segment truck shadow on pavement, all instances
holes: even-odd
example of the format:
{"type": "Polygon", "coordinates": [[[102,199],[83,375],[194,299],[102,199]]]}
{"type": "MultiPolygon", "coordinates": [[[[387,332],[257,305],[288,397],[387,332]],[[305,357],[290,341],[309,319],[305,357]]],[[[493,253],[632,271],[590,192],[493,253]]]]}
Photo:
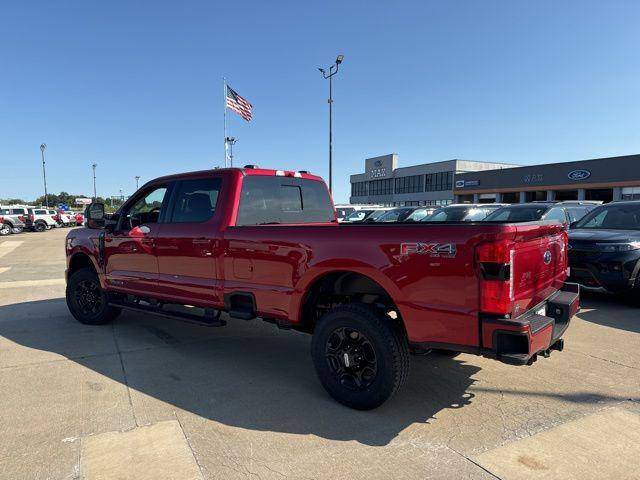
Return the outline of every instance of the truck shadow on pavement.
{"type": "Polygon", "coordinates": [[[442,356],[412,357],[411,374],[403,389],[382,407],[366,412],[352,410],[337,403],[327,395],[317,379],[309,353],[311,336],[292,331],[282,331],[261,321],[230,320],[226,328],[209,328],[131,312],[123,313],[113,324],[93,327],[78,324],[68,312],[64,298],[0,306],[0,367],[39,364],[60,360],[61,356],[128,386],[136,416],[150,422],[173,418],[176,408],[230,426],[254,430],[314,435],[333,440],[354,441],[373,446],[386,445],[408,426],[416,422],[429,423],[443,410],[463,407],[473,401],[473,394],[468,392],[480,367],[442,356]]]}
{"type": "Polygon", "coordinates": [[[636,333],[640,333],[640,306],[638,302],[616,296],[583,292],[581,295],[581,310],[578,316],[583,320],[600,325],[628,331],[636,333]]]}

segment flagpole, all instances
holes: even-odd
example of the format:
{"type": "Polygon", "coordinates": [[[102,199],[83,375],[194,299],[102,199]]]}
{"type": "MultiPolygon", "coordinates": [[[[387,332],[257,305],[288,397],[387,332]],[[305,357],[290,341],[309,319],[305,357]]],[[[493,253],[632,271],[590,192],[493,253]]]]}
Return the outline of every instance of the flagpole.
{"type": "Polygon", "coordinates": [[[223,77],[224,111],[224,165],[225,169],[228,166],[227,163],[228,158],[227,153],[227,105],[226,107],[227,101],[227,92],[226,79],[227,78],[223,77]]]}
{"type": "Polygon", "coordinates": [[[224,142],[224,167],[227,168],[227,140],[226,142],[227,134],[227,110],[226,103],[227,92],[226,79],[227,78],[223,77],[223,84],[224,116],[224,138],[223,136],[224,142]]]}

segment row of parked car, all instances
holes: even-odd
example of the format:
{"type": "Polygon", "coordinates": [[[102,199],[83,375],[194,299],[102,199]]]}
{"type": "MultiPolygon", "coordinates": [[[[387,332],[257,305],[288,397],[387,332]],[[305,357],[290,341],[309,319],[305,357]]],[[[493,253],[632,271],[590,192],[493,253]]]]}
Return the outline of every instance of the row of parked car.
{"type": "Polygon", "coordinates": [[[426,206],[412,207],[340,206],[336,208],[341,223],[350,223],[373,222],[379,223],[392,222],[441,222],[484,221],[515,222],[546,220],[555,220],[567,225],[578,220],[601,203],[590,201],[568,201],[564,202],[537,202],[522,204],[502,204],[498,203],[484,204],[455,204],[438,208],[426,206]]]}
{"type": "Polygon", "coordinates": [[[503,222],[514,223],[550,220],[566,224],[569,238],[569,281],[580,284],[585,291],[626,294],[635,301],[640,301],[640,200],[606,203],[585,201],[537,202],[522,204],[456,204],[435,209],[428,207],[410,207],[388,208],[365,206],[338,206],[336,210],[343,215],[340,222],[356,223],[365,222],[422,222],[426,223],[447,222],[503,222]]]}
{"type": "Polygon", "coordinates": [[[82,225],[84,219],[83,214],[66,211],[58,211],[54,209],[43,207],[17,206],[14,205],[10,206],[0,206],[0,236],[21,233],[26,230],[30,231],[41,232],[54,228],[82,225]]]}

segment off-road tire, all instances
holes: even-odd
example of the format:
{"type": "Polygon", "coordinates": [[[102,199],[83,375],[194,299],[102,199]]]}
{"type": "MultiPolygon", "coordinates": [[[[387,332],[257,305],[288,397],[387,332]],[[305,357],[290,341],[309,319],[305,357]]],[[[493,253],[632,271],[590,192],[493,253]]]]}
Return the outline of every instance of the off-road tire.
{"type": "MultiPolygon", "coordinates": [[[[395,394],[406,380],[410,369],[410,358],[406,335],[401,325],[389,317],[380,308],[360,303],[353,303],[335,307],[319,319],[312,338],[311,353],[317,374],[324,388],[337,401],[349,407],[360,410],[367,410],[377,408],[395,394]],[[375,374],[369,376],[368,384],[354,389],[354,384],[345,383],[345,374],[337,373],[331,362],[335,362],[336,353],[329,353],[331,349],[331,338],[335,338],[336,332],[356,331],[367,341],[375,356],[375,374]]],[[[347,368],[346,361],[339,368],[347,368]]]]}
{"type": "Polygon", "coordinates": [[[12,233],[15,234],[19,234],[23,232],[24,228],[22,227],[13,227],[12,229],[12,233]]]}
{"type": "Polygon", "coordinates": [[[121,310],[118,308],[108,305],[108,297],[106,292],[102,289],[97,275],[93,269],[89,268],[83,268],[72,273],[68,281],[66,291],[66,301],[69,309],[75,319],[84,324],[93,325],[102,325],[110,322],[118,316],[121,310]]]}
{"type": "Polygon", "coordinates": [[[47,228],[47,224],[43,221],[37,221],[34,223],[33,230],[36,232],[42,232],[46,230],[47,228]]]}

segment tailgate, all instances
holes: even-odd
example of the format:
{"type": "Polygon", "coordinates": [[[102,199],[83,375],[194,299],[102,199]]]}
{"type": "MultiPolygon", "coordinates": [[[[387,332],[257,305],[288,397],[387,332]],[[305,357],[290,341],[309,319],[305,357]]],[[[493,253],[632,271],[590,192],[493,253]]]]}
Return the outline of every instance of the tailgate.
{"type": "Polygon", "coordinates": [[[534,307],[556,291],[561,289],[567,276],[567,246],[568,238],[566,230],[561,224],[544,222],[533,224],[520,224],[516,225],[513,253],[512,282],[514,306],[513,317],[534,307]]]}

